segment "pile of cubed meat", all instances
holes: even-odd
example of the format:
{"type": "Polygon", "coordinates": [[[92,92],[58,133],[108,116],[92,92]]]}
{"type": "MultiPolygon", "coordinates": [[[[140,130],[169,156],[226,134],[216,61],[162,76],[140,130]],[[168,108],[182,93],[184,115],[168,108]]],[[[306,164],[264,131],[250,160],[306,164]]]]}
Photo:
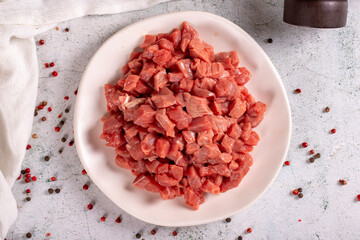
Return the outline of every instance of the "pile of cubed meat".
{"type": "Polygon", "coordinates": [[[103,118],[103,131],[101,138],[106,141],[108,146],[114,147],[117,155],[115,161],[118,166],[130,170],[135,177],[133,184],[135,187],[158,193],[163,200],[184,196],[187,205],[196,210],[205,201],[204,194],[208,193],[215,194],[237,187],[254,162],[250,153],[261,138],[253,129],[263,120],[266,104],[256,100],[248,91],[244,85],[250,80],[252,74],[244,67],[239,67],[239,59],[236,51],[222,52],[215,55],[213,47],[200,39],[197,31],[185,21],[180,29],[176,28],[170,33],[161,33],[157,35],[146,35],[140,51],[133,51],[128,62],[122,69],[123,75],[115,85],[105,84],[105,95],[109,114],[103,118]]]}

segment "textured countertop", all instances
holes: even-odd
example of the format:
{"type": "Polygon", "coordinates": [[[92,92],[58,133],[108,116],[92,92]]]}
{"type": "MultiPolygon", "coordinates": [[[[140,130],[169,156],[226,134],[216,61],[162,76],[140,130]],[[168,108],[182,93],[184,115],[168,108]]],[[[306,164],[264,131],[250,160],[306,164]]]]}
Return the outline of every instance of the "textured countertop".
{"type": "Polygon", "coordinates": [[[360,56],[360,1],[350,1],[348,24],[346,28],[329,30],[302,28],[288,25],[282,22],[283,0],[226,0],[221,1],[211,0],[196,1],[184,0],[159,5],[146,10],[114,15],[85,17],[62,23],[58,27],[36,37],[36,41],[44,39],[46,44],[37,47],[40,72],[38,102],[47,101],[48,105],[34,118],[33,133],[37,135],[36,140],[30,137],[29,144],[33,147],[27,152],[22,169],[29,167],[39,180],[26,184],[23,179],[16,182],[13,191],[19,207],[19,218],[7,235],[7,240],[25,239],[26,232],[32,233],[32,239],[84,240],[135,239],[138,232],[143,239],[236,239],[240,235],[245,239],[347,239],[360,239],[360,203],[355,199],[360,192],[360,165],[359,160],[360,138],[360,74],[359,70],[360,56]],[[76,90],[86,65],[90,58],[104,41],[121,28],[146,17],[181,10],[196,10],[212,12],[233,21],[250,34],[267,53],[280,73],[290,101],[293,123],[291,144],[287,158],[290,166],[284,166],[279,175],[266,193],[250,207],[232,217],[232,222],[221,221],[194,227],[172,228],[153,226],[131,217],[116,206],[92,183],[88,176],[81,173],[83,168],[77,156],[75,145],[69,147],[69,142],[73,139],[72,124],[76,90]],[[310,148],[321,154],[321,158],[310,164],[308,160],[310,148]],[[302,199],[290,194],[292,190],[300,187],[304,190],[302,199]],[[92,212],[86,209],[88,202],[96,202],[92,212]],[[54,130],[61,120],[65,121],[59,133],[54,130]],[[48,188],[61,189],[60,193],[48,194],[48,188]],[[55,67],[47,69],[43,66],[47,62],[55,62],[55,67]],[[306,150],[298,146],[305,141],[310,144],[306,150]],[[347,185],[341,186],[338,179],[346,179],[347,185]],[[85,191],[81,188],[85,183],[89,184],[89,190],[85,191]],[[104,214],[108,217],[106,223],[99,220],[104,214]],[[59,73],[57,77],[50,76],[53,69],[59,73]],[[157,231],[155,237],[149,233],[154,227],[157,231]],[[120,214],[122,223],[113,222],[120,214]],[[338,129],[334,135],[328,132],[333,128],[338,129]],[[300,94],[293,93],[296,88],[303,90],[300,94]],[[249,234],[244,232],[250,227],[254,230],[249,234]],[[273,38],[273,43],[266,43],[267,38],[273,38]],[[176,237],[172,236],[174,229],[179,233],[176,237]],[[50,156],[50,161],[44,161],[44,156],[50,156]],[[53,176],[57,178],[55,182],[48,181],[53,176]],[[24,194],[29,187],[31,194],[24,194]],[[330,112],[323,111],[328,105],[330,112]],[[44,115],[47,121],[40,121],[44,115]],[[71,112],[65,113],[67,107],[71,112]],[[60,140],[65,136],[66,142],[60,140]],[[24,200],[29,196],[31,201],[24,200]],[[62,148],[62,154],[57,153],[62,148]]]}

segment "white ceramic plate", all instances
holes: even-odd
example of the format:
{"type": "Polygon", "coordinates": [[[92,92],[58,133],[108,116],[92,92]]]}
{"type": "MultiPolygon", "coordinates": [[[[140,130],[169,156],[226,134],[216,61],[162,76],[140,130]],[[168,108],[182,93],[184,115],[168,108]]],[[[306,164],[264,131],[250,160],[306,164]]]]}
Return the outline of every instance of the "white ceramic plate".
{"type": "Polygon", "coordinates": [[[291,120],[289,104],[279,75],[271,62],[265,53],[255,41],[243,30],[233,23],[221,17],[206,12],[176,12],[146,19],[133,24],[120,30],[105,42],[91,59],[83,75],[80,85],[76,102],[74,126],[76,147],[82,164],[95,184],[118,206],[135,217],[149,223],[164,226],[186,226],[203,224],[222,219],[233,215],[251,204],[263,194],[274,180],[283,164],[289,146],[291,127],[291,120]],[[172,200],[162,201],[159,195],[132,187],[133,177],[128,170],[121,169],[114,164],[115,154],[113,148],[105,146],[105,142],[99,138],[102,131],[102,124],[100,120],[106,113],[106,103],[104,95],[104,84],[117,82],[121,73],[121,68],[127,61],[131,52],[143,41],[145,34],[154,34],[171,31],[174,27],[180,27],[185,19],[198,30],[201,38],[215,47],[215,52],[237,50],[240,60],[240,65],[247,67],[251,72],[253,76],[251,80],[246,86],[255,97],[268,105],[264,120],[256,130],[262,139],[253,152],[254,164],[239,186],[239,187],[217,196],[213,195],[206,196],[206,201],[197,212],[185,207],[183,198],[172,200]]]}

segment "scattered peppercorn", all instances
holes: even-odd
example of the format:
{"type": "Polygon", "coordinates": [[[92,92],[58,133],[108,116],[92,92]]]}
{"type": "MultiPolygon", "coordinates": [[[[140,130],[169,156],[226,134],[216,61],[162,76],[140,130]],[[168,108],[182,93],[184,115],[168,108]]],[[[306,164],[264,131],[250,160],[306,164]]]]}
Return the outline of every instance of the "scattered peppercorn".
{"type": "Polygon", "coordinates": [[[273,39],[272,38],[268,38],[267,41],[269,43],[273,43],[273,39]]]}
{"type": "Polygon", "coordinates": [[[77,95],[78,91],[78,90],[77,88],[74,92],[74,95],[77,95]]]}
{"type": "Polygon", "coordinates": [[[65,113],[68,113],[69,111],[68,107],[66,110],[65,108],[65,113]]]}
{"type": "Polygon", "coordinates": [[[298,191],[301,192],[302,192],[302,188],[298,188],[298,191]]]}
{"type": "Polygon", "coordinates": [[[30,197],[26,197],[26,201],[31,201],[31,198],[30,197]]]}
{"type": "Polygon", "coordinates": [[[54,67],[55,66],[54,62],[52,62],[48,65],[50,65],[50,67],[54,67]]]}
{"type": "Polygon", "coordinates": [[[66,138],[64,136],[61,140],[62,142],[66,142],[66,138]]]}
{"type": "Polygon", "coordinates": [[[31,149],[31,145],[28,144],[26,147],[27,150],[31,149]]]}
{"type": "Polygon", "coordinates": [[[329,112],[330,110],[329,106],[328,108],[327,106],[324,110],[325,112],[329,112]]]}
{"type": "Polygon", "coordinates": [[[63,150],[61,149],[59,149],[58,153],[61,154],[62,154],[63,150]]]}
{"type": "Polygon", "coordinates": [[[289,161],[285,161],[285,163],[284,164],[288,166],[290,165],[290,162],[289,161]]]}
{"type": "Polygon", "coordinates": [[[38,108],[40,110],[44,108],[44,105],[39,105],[38,108]]]}
{"type": "Polygon", "coordinates": [[[69,142],[69,146],[72,146],[74,144],[74,140],[72,140],[69,142]]]}
{"type": "Polygon", "coordinates": [[[39,109],[37,105],[35,108],[35,111],[38,111],[39,109]]]}
{"type": "Polygon", "coordinates": [[[239,237],[236,239],[241,240],[243,239],[242,236],[237,236],[239,237]]]}
{"type": "Polygon", "coordinates": [[[301,193],[299,193],[298,196],[299,198],[303,198],[303,194],[301,193]]]}
{"type": "Polygon", "coordinates": [[[83,185],[83,190],[88,190],[89,186],[86,184],[83,185]]]}
{"type": "Polygon", "coordinates": [[[46,233],[46,237],[47,235],[48,237],[51,236],[51,233],[46,233]]]}
{"type": "Polygon", "coordinates": [[[46,117],[42,117],[41,119],[42,121],[46,121],[46,117]]]}
{"type": "Polygon", "coordinates": [[[52,110],[52,108],[50,107],[48,107],[48,112],[51,112],[52,110]]]}
{"type": "Polygon", "coordinates": [[[231,218],[226,218],[226,222],[228,223],[231,222],[231,218]]]}
{"type": "Polygon", "coordinates": [[[301,89],[298,88],[293,91],[296,93],[301,93],[301,89]]]}
{"type": "Polygon", "coordinates": [[[60,131],[60,127],[58,126],[56,126],[55,129],[56,132],[59,132],[60,131]]]}
{"type": "Polygon", "coordinates": [[[346,180],[342,179],[340,179],[339,182],[341,185],[346,185],[347,184],[346,180]]]}
{"type": "Polygon", "coordinates": [[[105,222],[106,221],[106,217],[104,215],[102,218],[101,216],[101,221],[105,222]]]}
{"type": "Polygon", "coordinates": [[[30,181],[30,179],[25,179],[24,181],[27,183],[31,182],[30,181]]]}
{"type": "Polygon", "coordinates": [[[33,134],[32,137],[34,139],[38,138],[37,137],[37,134],[33,134]]]}
{"type": "Polygon", "coordinates": [[[314,150],[310,150],[309,152],[310,154],[314,154],[315,153],[314,150]]]}
{"type": "Polygon", "coordinates": [[[70,97],[66,96],[65,95],[64,100],[69,100],[69,98],[70,97]]]}
{"type": "Polygon", "coordinates": [[[156,234],[156,230],[154,229],[152,229],[150,233],[152,234],[150,235],[155,235],[156,234]]]}
{"type": "Polygon", "coordinates": [[[31,238],[32,236],[33,235],[29,232],[25,234],[27,235],[26,236],[27,238],[31,238]]]}
{"type": "Polygon", "coordinates": [[[32,190],[28,189],[27,188],[26,193],[31,193],[31,191],[32,190]]]}
{"type": "Polygon", "coordinates": [[[247,233],[251,233],[252,232],[252,228],[248,228],[247,231],[247,233]]]}
{"type": "Polygon", "coordinates": [[[47,105],[47,101],[42,101],[42,105],[45,106],[47,105]]]}
{"type": "Polygon", "coordinates": [[[308,143],[307,142],[303,142],[302,145],[303,148],[307,148],[308,147],[308,143]]]}
{"type": "Polygon", "coordinates": [[[57,77],[58,75],[59,74],[55,71],[53,71],[52,74],[53,77],[57,77]]]}
{"type": "Polygon", "coordinates": [[[36,115],[37,117],[38,113],[35,109],[34,114],[35,117],[36,115]]]}
{"type": "Polygon", "coordinates": [[[28,174],[25,174],[25,178],[31,178],[31,174],[30,173],[26,173],[28,174]]]}
{"type": "Polygon", "coordinates": [[[321,156],[320,152],[319,154],[318,152],[315,156],[315,158],[320,158],[321,156]]]}
{"type": "Polygon", "coordinates": [[[309,157],[309,162],[312,163],[314,163],[315,160],[312,156],[310,159],[309,157]]]}
{"type": "Polygon", "coordinates": [[[31,170],[28,168],[27,168],[23,171],[26,173],[30,173],[31,170]]]}
{"type": "Polygon", "coordinates": [[[121,223],[121,217],[120,216],[116,218],[115,222],[117,223],[121,223]]]}
{"type": "Polygon", "coordinates": [[[61,118],[62,116],[62,114],[60,114],[59,113],[58,118],[61,118]]]}
{"type": "Polygon", "coordinates": [[[85,169],[83,169],[82,172],[83,175],[86,175],[87,173],[85,169]]]}
{"type": "Polygon", "coordinates": [[[177,236],[178,235],[177,231],[173,231],[173,234],[172,232],[173,236],[177,236]]]}
{"type": "Polygon", "coordinates": [[[49,156],[45,156],[44,159],[45,161],[49,161],[50,159],[50,157],[49,156]]]}
{"type": "Polygon", "coordinates": [[[55,30],[58,31],[60,29],[57,27],[55,27],[55,30]]]}
{"type": "Polygon", "coordinates": [[[36,175],[35,177],[34,175],[32,178],[32,181],[36,181],[37,179],[36,175]]]}
{"type": "Polygon", "coordinates": [[[49,64],[47,63],[43,64],[45,65],[45,68],[49,68],[49,64]]]}
{"type": "Polygon", "coordinates": [[[45,41],[42,39],[40,40],[39,41],[39,45],[44,45],[45,41]]]}
{"type": "Polygon", "coordinates": [[[21,174],[25,174],[26,173],[25,170],[21,170],[21,174]]]}
{"type": "Polygon", "coordinates": [[[141,238],[141,234],[139,233],[137,233],[136,236],[137,239],[140,239],[141,238]]]}
{"type": "Polygon", "coordinates": [[[336,129],[331,129],[331,134],[335,134],[336,133],[336,129]]]}
{"type": "Polygon", "coordinates": [[[55,188],[55,193],[60,193],[61,190],[58,188],[56,190],[55,188]]]}
{"type": "Polygon", "coordinates": [[[93,208],[93,206],[90,202],[90,204],[88,204],[87,208],[89,209],[87,210],[92,210],[93,208]]]}
{"type": "Polygon", "coordinates": [[[51,188],[49,188],[48,191],[49,194],[51,194],[55,191],[51,188]]]}
{"type": "Polygon", "coordinates": [[[66,29],[63,31],[68,32],[70,31],[69,28],[64,28],[66,29]]]}
{"type": "Polygon", "coordinates": [[[357,200],[360,201],[360,194],[358,195],[357,196],[357,200]]]}
{"type": "Polygon", "coordinates": [[[63,126],[61,125],[65,125],[63,124],[65,123],[62,119],[59,124],[59,125],[63,126]]]}
{"type": "Polygon", "coordinates": [[[56,177],[51,177],[50,180],[52,181],[56,181],[56,177]]]}
{"type": "Polygon", "coordinates": [[[294,195],[298,195],[299,192],[298,189],[296,189],[292,191],[293,196],[294,195]]]}

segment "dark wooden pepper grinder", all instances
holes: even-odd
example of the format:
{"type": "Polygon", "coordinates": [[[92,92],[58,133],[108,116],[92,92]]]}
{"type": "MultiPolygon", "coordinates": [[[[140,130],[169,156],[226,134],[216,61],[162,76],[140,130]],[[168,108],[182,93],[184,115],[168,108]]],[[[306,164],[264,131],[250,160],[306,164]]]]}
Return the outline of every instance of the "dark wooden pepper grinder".
{"type": "Polygon", "coordinates": [[[284,14],[283,18],[284,22],[295,25],[302,26],[312,27],[317,28],[337,28],[344,27],[346,24],[348,4],[348,0],[285,0],[284,7],[284,14]]]}

